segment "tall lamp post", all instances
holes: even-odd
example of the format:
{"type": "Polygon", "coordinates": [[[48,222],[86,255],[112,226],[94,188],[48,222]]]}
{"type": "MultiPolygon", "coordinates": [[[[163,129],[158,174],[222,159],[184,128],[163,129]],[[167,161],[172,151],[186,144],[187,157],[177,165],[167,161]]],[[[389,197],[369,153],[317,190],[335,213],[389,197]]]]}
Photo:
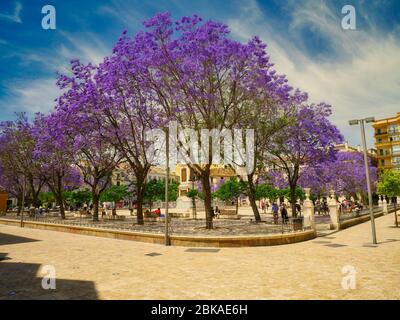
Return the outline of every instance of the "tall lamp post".
{"type": "Polygon", "coordinates": [[[377,244],[375,224],[373,210],[372,195],[370,177],[368,162],[367,147],[366,143],[365,128],[364,123],[370,123],[375,121],[374,117],[370,117],[366,118],[357,120],[350,120],[349,123],[351,125],[356,125],[360,124],[361,132],[361,136],[362,140],[364,157],[365,169],[367,184],[368,191],[369,205],[371,224],[372,232],[373,244],[377,244]]]}
{"type": "Polygon", "coordinates": [[[165,191],[165,207],[166,205],[165,214],[165,245],[168,246],[170,245],[169,226],[169,198],[168,194],[170,173],[169,162],[169,130],[168,126],[165,130],[166,134],[166,140],[165,138],[166,148],[165,147],[166,155],[166,170],[165,191]]]}

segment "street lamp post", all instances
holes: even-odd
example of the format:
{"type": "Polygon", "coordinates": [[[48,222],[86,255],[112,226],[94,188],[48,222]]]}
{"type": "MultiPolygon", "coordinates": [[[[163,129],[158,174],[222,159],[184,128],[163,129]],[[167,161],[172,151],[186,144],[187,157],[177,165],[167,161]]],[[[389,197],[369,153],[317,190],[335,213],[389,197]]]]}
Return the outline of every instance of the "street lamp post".
{"type": "Polygon", "coordinates": [[[372,117],[368,117],[368,118],[357,120],[353,120],[349,121],[350,126],[351,125],[355,125],[360,124],[362,142],[363,146],[364,159],[365,169],[367,184],[369,202],[369,206],[372,232],[373,244],[377,244],[376,235],[375,223],[374,218],[373,208],[372,195],[370,177],[368,162],[367,147],[366,143],[365,128],[364,123],[370,123],[375,121],[376,120],[372,117]]]}
{"type": "Polygon", "coordinates": [[[165,151],[166,149],[166,171],[165,192],[165,207],[166,205],[165,214],[165,245],[168,246],[170,245],[169,228],[169,198],[168,193],[170,173],[169,164],[169,129],[167,126],[166,131],[166,137],[165,141],[166,145],[165,151]]]}

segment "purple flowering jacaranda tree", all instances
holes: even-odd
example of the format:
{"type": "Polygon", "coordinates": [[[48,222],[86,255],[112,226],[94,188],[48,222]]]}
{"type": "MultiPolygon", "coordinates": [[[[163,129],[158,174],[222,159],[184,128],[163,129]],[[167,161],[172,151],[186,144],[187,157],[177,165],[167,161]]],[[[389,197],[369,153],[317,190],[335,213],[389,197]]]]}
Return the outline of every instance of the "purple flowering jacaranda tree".
{"type": "Polygon", "coordinates": [[[99,200],[102,193],[111,183],[112,177],[112,173],[121,161],[121,155],[115,147],[109,142],[107,129],[101,116],[101,105],[104,101],[99,91],[99,87],[94,80],[94,75],[97,68],[90,64],[86,65],[81,64],[78,60],[71,60],[71,66],[72,76],[61,75],[58,80],[58,84],[61,89],[65,91],[58,100],[55,115],[60,121],[59,129],[61,135],[65,135],[70,143],[75,165],[80,169],[83,181],[90,187],[92,195],[93,207],[93,220],[98,221],[99,204],[99,200]]]}
{"type": "Polygon", "coordinates": [[[331,114],[331,107],[323,103],[317,104],[318,105],[302,103],[297,108],[296,116],[294,117],[290,126],[285,128],[285,130],[279,131],[273,136],[273,140],[268,146],[268,150],[273,157],[271,162],[283,172],[287,180],[290,191],[290,199],[293,213],[296,217],[296,188],[300,177],[302,173],[302,168],[307,166],[312,167],[324,161],[328,161],[334,159],[335,153],[334,146],[339,143],[342,142],[343,138],[336,126],[331,123],[328,118],[331,114]]]}
{"type": "Polygon", "coordinates": [[[61,218],[65,220],[65,206],[64,191],[68,188],[79,187],[81,183],[80,171],[74,165],[74,160],[71,140],[67,137],[62,129],[64,125],[64,119],[60,118],[57,113],[54,112],[46,116],[39,114],[36,115],[32,129],[32,133],[37,142],[35,147],[34,158],[38,160],[40,164],[38,173],[52,192],[59,207],[61,218]]]}
{"type": "MultiPolygon", "coordinates": [[[[194,130],[197,136],[190,138],[200,142],[201,129],[214,130],[238,128],[240,118],[247,113],[246,109],[257,99],[265,99],[261,92],[266,92],[265,96],[275,99],[280,96],[285,96],[290,89],[283,77],[276,75],[262,44],[258,38],[251,39],[246,45],[229,38],[229,29],[225,24],[213,21],[203,22],[199,16],[184,17],[175,23],[172,21],[169,13],[160,13],[144,23],[146,30],[131,38],[123,35],[114,50],[126,67],[135,71],[131,73],[132,83],[138,83],[148,90],[157,105],[161,106],[166,119],[176,121],[180,128],[189,128],[194,130]]],[[[201,162],[187,164],[198,174],[203,187],[206,216],[206,228],[212,228],[210,169],[213,164],[213,153],[220,151],[200,144],[200,148],[206,155],[201,162]]],[[[188,152],[182,144],[178,143],[184,153],[188,152]]]]}
{"type": "Polygon", "coordinates": [[[14,121],[8,121],[0,123],[0,161],[2,169],[2,183],[6,185],[5,189],[18,198],[18,202],[22,200],[22,191],[25,191],[26,198],[36,208],[39,204],[38,196],[45,182],[38,174],[40,163],[33,157],[36,144],[36,141],[31,132],[32,126],[29,122],[25,114],[17,114],[17,119],[14,121]],[[10,185],[14,183],[16,185],[10,185]]]}

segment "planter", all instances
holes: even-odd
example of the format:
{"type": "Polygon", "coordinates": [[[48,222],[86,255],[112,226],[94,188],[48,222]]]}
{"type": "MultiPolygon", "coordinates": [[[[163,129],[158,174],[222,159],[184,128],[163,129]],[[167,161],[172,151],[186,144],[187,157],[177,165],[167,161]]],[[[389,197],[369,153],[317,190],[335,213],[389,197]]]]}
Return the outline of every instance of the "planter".
{"type": "Polygon", "coordinates": [[[303,217],[297,217],[292,219],[293,223],[293,230],[295,231],[302,230],[303,228],[303,217]]]}

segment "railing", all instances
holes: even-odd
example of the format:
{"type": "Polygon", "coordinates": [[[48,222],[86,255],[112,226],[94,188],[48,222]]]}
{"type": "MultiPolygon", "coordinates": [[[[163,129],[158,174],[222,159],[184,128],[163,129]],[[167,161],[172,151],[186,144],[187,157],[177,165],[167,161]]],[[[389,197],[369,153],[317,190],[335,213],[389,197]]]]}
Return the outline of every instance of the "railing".
{"type": "MultiPolygon", "coordinates": [[[[198,235],[221,236],[279,234],[292,233],[311,229],[310,217],[304,217],[302,222],[291,217],[283,220],[280,216],[276,221],[272,217],[264,218],[262,222],[257,223],[251,219],[229,220],[213,219],[214,230],[205,230],[205,219],[191,219],[171,218],[169,225],[169,230],[170,234],[181,235],[198,235]]],[[[153,233],[163,234],[165,230],[165,223],[160,221],[154,222],[147,222],[143,225],[136,225],[136,217],[126,216],[124,220],[102,219],[99,216],[99,221],[93,221],[91,216],[87,216],[77,217],[67,214],[66,219],[61,219],[60,217],[48,216],[24,217],[24,222],[34,222],[47,223],[68,226],[89,227],[99,229],[153,233]]],[[[3,218],[19,221],[21,217],[16,215],[8,215],[3,218]]]]}
{"type": "MultiPolygon", "coordinates": [[[[354,210],[340,213],[340,221],[345,221],[351,219],[365,216],[370,215],[369,207],[367,207],[360,211],[354,210]]],[[[373,206],[373,212],[375,216],[378,213],[382,212],[382,207],[375,206],[374,208],[373,206]]],[[[388,210],[391,210],[393,207],[392,203],[391,205],[388,205],[388,210]]]]}

